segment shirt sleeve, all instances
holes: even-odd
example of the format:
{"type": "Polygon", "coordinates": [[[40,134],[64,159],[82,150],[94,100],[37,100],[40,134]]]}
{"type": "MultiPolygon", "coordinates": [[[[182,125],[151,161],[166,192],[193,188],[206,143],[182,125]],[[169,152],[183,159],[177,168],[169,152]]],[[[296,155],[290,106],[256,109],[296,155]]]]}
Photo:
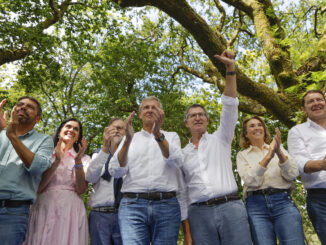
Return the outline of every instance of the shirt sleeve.
{"type": "Polygon", "coordinates": [[[182,165],[183,158],[183,154],[181,148],[181,144],[180,139],[177,133],[173,132],[168,132],[172,135],[168,140],[167,138],[169,145],[169,156],[170,157],[166,158],[163,156],[164,161],[170,166],[178,168],[182,165]]]}
{"type": "MultiPolygon", "coordinates": [[[[118,156],[119,153],[124,143],[125,139],[125,136],[120,144],[118,148],[114,154],[110,161],[109,167],[109,171],[110,175],[114,177],[115,178],[120,178],[127,174],[129,168],[128,167],[128,161],[125,167],[121,167],[119,163],[118,156]]],[[[131,146],[132,145],[128,146],[131,147],[131,146]]]]}
{"type": "Polygon", "coordinates": [[[299,170],[301,174],[305,174],[304,169],[306,163],[312,159],[313,159],[310,155],[306,149],[304,142],[304,141],[297,128],[295,127],[290,130],[288,134],[288,138],[287,140],[288,144],[289,152],[294,158],[298,166],[299,170]]]}
{"type": "Polygon", "coordinates": [[[51,163],[52,153],[54,149],[53,142],[52,138],[50,136],[46,136],[42,141],[40,144],[39,148],[34,152],[34,157],[32,162],[29,168],[27,168],[23,163],[23,167],[24,165],[26,171],[28,172],[33,176],[38,176],[42,175],[44,171],[48,169],[51,165],[51,163]]]}
{"type": "Polygon", "coordinates": [[[248,162],[244,156],[246,153],[243,151],[237,154],[237,156],[236,160],[238,172],[242,180],[246,186],[251,187],[258,187],[262,185],[266,168],[264,168],[260,165],[258,160],[255,162],[248,162]]]}
{"type": "Polygon", "coordinates": [[[105,164],[109,156],[109,154],[102,151],[102,150],[98,153],[94,153],[87,169],[85,176],[86,181],[91,182],[89,183],[94,183],[98,182],[102,174],[103,167],[105,164]]]}
{"type": "Polygon", "coordinates": [[[223,103],[221,116],[220,119],[220,125],[219,129],[213,133],[227,144],[231,144],[234,136],[234,132],[235,128],[238,118],[238,106],[239,102],[237,98],[230,97],[223,94],[221,97],[222,103],[223,103]]]}
{"type": "Polygon", "coordinates": [[[177,173],[178,177],[178,185],[177,198],[180,206],[181,214],[181,221],[183,221],[187,219],[188,217],[188,208],[189,204],[188,195],[188,189],[185,182],[184,175],[182,171],[183,170],[178,169],[177,173]]]}
{"type": "Polygon", "coordinates": [[[289,159],[282,164],[280,162],[279,165],[281,169],[281,174],[286,180],[291,181],[295,179],[299,174],[298,166],[297,165],[295,161],[289,153],[282,147],[282,151],[288,158],[289,159]]]}

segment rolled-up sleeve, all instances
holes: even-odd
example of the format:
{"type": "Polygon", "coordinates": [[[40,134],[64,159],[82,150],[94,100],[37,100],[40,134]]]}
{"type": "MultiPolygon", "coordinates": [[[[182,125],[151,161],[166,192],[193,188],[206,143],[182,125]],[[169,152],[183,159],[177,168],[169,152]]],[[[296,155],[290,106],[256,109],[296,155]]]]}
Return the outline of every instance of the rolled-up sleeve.
{"type": "Polygon", "coordinates": [[[288,144],[289,152],[293,157],[295,160],[300,172],[300,174],[305,174],[304,169],[306,163],[312,159],[313,159],[308,152],[305,146],[304,141],[300,134],[296,128],[293,128],[289,131],[288,136],[288,140],[287,138],[288,144]]]}
{"type": "Polygon", "coordinates": [[[221,97],[222,103],[223,103],[221,116],[220,121],[220,126],[218,130],[213,134],[216,135],[226,143],[231,145],[234,136],[234,132],[235,128],[238,118],[238,106],[239,102],[238,98],[229,97],[229,96],[222,95],[221,97]]]}
{"type": "Polygon", "coordinates": [[[49,136],[45,136],[43,140],[40,143],[38,148],[34,153],[34,157],[32,162],[29,168],[28,168],[24,165],[26,171],[30,173],[33,176],[38,176],[42,175],[44,171],[48,169],[51,165],[51,163],[52,153],[54,149],[53,142],[52,138],[49,136]]]}
{"type": "Polygon", "coordinates": [[[178,168],[182,165],[183,158],[183,154],[181,148],[181,144],[180,139],[177,133],[173,132],[169,132],[171,135],[168,140],[169,148],[169,157],[167,158],[163,157],[164,161],[170,166],[178,168]]]}
{"type": "Polygon", "coordinates": [[[267,169],[262,167],[259,163],[259,161],[255,162],[251,162],[249,163],[244,156],[244,151],[237,153],[237,157],[236,160],[238,172],[245,185],[249,187],[259,187],[263,183],[264,175],[264,174],[267,169]]]}
{"type": "Polygon", "coordinates": [[[281,173],[284,178],[289,181],[291,181],[295,179],[299,174],[299,170],[297,165],[295,161],[289,153],[282,147],[282,151],[288,158],[289,159],[282,164],[280,162],[279,165],[281,169],[281,173]]]}
{"type": "Polygon", "coordinates": [[[113,156],[110,161],[109,167],[109,171],[110,175],[114,177],[115,178],[120,178],[127,174],[128,170],[128,162],[125,167],[121,167],[118,159],[118,155],[124,143],[125,139],[125,136],[123,140],[120,144],[118,148],[113,156]]]}

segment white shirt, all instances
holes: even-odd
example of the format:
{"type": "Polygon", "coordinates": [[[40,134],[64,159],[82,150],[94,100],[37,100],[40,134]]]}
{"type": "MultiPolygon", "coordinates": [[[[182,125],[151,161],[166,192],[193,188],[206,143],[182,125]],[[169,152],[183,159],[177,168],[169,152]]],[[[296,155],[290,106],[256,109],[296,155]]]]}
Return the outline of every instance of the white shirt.
{"type": "Polygon", "coordinates": [[[234,134],[234,131],[238,116],[238,99],[222,95],[221,99],[222,99],[223,106],[220,121],[220,128],[212,134],[204,133],[200,139],[198,149],[190,142],[183,150],[184,156],[184,162],[181,168],[185,174],[185,178],[189,194],[189,202],[191,203],[207,201],[209,199],[226,195],[237,192],[238,188],[232,171],[231,152],[231,146],[234,134]]]}
{"type": "Polygon", "coordinates": [[[246,150],[240,151],[237,155],[237,169],[239,174],[241,178],[244,183],[244,191],[243,189],[244,198],[246,198],[248,191],[253,191],[267,188],[290,189],[294,189],[295,187],[293,181],[299,174],[298,168],[296,163],[294,160],[282,146],[281,147],[282,152],[288,157],[288,160],[281,164],[276,154],[273,157],[268,164],[266,168],[262,167],[259,163],[267,154],[269,150],[269,145],[264,144],[262,149],[255,146],[250,145],[246,150]]]}
{"type": "MultiPolygon", "coordinates": [[[[115,201],[114,194],[114,181],[113,176],[109,182],[101,177],[104,173],[105,169],[105,164],[110,154],[103,152],[102,150],[98,153],[94,153],[91,161],[88,166],[87,173],[86,171],[85,178],[87,182],[93,183],[93,190],[90,196],[89,202],[88,203],[91,208],[97,207],[110,206],[114,206],[114,199],[115,201]]],[[[110,163],[111,165],[111,160],[110,163]]]]}
{"type": "Polygon", "coordinates": [[[169,192],[176,191],[181,208],[181,216],[183,221],[187,215],[187,203],[186,199],[185,186],[182,182],[184,181],[179,167],[182,161],[182,154],[179,136],[174,132],[166,132],[161,130],[169,144],[169,158],[165,158],[162,153],[160,148],[153,135],[142,129],[141,131],[134,134],[132,141],[129,147],[127,165],[121,168],[118,159],[118,155],[124,143],[125,137],[123,140],[111,160],[109,166],[109,173],[116,178],[119,178],[125,176],[121,191],[123,192],[142,193],[154,191],[157,192],[169,192]]]}
{"type": "Polygon", "coordinates": [[[304,173],[304,167],[307,162],[311,160],[322,160],[326,155],[326,130],[322,127],[308,118],[307,122],[301,124],[294,127],[289,131],[288,138],[288,146],[290,154],[294,157],[299,167],[299,170],[302,178],[301,179],[306,189],[315,188],[326,188],[326,171],[320,171],[312,173],[304,173]]]}

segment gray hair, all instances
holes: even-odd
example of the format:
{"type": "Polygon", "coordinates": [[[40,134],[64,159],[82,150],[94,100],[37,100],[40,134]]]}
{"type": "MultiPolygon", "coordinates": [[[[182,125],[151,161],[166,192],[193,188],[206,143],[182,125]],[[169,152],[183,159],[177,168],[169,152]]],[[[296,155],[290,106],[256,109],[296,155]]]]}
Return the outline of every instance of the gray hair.
{"type": "Polygon", "coordinates": [[[142,101],[139,107],[139,113],[142,109],[142,106],[145,101],[154,100],[158,102],[160,106],[160,107],[163,111],[163,107],[161,102],[157,97],[153,96],[147,96],[149,97],[145,97],[142,101]]]}
{"type": "Polygon", "coordinates": [[[205,114],[205,116],[207,119],[208,121],[209,117],[207,111],[205,107],[199,104],[193,104],[189,106],[186,111],[184,117],[184,122],[186,122],[188,118],[188,114],[190,110],[190,109],[199,107],[203,109],[205,114]]]}

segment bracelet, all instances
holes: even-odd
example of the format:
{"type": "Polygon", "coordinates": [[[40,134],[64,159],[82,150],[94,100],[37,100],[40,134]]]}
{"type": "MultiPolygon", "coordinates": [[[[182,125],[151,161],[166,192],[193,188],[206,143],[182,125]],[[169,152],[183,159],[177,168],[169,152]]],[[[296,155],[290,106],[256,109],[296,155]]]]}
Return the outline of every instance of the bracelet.
{"type": "Polygon", "coordinates": [[[73,168],[79,169],[77,168],[83,168],[83,164],[75,164],[73,168]]]}
{"type": "Polygon", "coordinates": [[[226,75],[232,75],[230,76],[235,75],[236,75],[236,71],[232,71],[230,72],[226,72],[226,75]]]}

